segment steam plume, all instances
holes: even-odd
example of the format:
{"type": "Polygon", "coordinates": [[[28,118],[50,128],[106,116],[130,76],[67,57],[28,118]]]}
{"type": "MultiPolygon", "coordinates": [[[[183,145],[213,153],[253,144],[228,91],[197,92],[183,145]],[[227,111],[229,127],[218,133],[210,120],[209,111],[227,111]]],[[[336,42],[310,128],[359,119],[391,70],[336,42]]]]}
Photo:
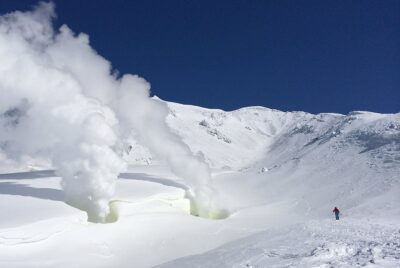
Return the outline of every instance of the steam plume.
{"type": "Polygon", "coordinates": [[[25,12],[17,11],[0,17],[0,157],[17,160],[27,155],[35,157],[42,156],[50,157],[57,172],[62,178],[62,184],[68,203],[86,211],[90,221],[103,222],[109,213],[109,202],[114,193],[115,182],[120,172],[124,171],[125,165],[114,149],[118,140],[133,134],[142,143],[154,153],[167,161],[173,171],[187,181],[192,190],[190,197],[193,202],[193,209],[201,216],[207,217],[214,206],[212,199],[213,194],[208,167],[200,157],[194,156],[178,136],[171,132],[165,121],[168,111],[165,104],[149,97],[150,84],[142,78],[128,74],[119,78],[112,73],[111,64],[96,53],[90,45],[88,36],[84,34],[75,34],[65,25],[55,32],[51,21],[55,17],[54,4],[41,2],[33,11],[25,12]]]}

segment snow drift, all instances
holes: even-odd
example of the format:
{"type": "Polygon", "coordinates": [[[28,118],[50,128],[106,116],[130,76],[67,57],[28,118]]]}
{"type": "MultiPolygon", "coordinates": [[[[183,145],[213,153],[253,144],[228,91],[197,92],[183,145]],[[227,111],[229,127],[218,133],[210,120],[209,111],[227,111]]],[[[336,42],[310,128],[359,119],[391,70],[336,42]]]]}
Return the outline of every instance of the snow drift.
{"type": "Polygon", "coordinates": [[[49,157],[61,178],[66,197],[66,202],[87,212],[90,221],[104,222],[109,214],[109,202],[114,193],[115,181],[125,165],[117,150],[122,139],[132,135],[154,153],[168,162],[175,173],[188,181],[191,188],[190,196],[193,200],[193,210],[201,216],[208,217],[210,212],[215,206],[208,167],[200,157],[194,156],[178,136],[172,133],[165,122],[168,111],[165,104],[149,97],[150,84],[142,78],[128,74],[121,77],[114,73],[109,62],[97,54],[89,43],[89,37],[85,34],[75,34],[65,24],[58,30],[53,29],[52,20],[55,16],[54,4],[41,2],[33,11],[23,12],[17,11],[0,17],[0,57],[2,61],[0,68],[0,159],[17,162],[30,157],[49,157]]]}

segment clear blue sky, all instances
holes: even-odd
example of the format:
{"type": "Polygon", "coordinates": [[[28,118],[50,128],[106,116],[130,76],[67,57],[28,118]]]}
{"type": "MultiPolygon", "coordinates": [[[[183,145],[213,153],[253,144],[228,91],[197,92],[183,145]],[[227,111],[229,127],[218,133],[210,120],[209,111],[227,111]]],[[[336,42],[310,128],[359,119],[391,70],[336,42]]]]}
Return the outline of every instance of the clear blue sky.
{"type": "MultiPolygon", "coordinates": [[[[347,113],[353,110],[365,110],[388,113],[400,112],[400,0],[358,0],[311,1],[295,0],[258,1],[154,0],[132,1],[114,0],[105,1],[73,0],[55,0],[57,15],[56,25],[67,24],[76,32],[84,32],[90,35],[91,44],[100,54],[112,62],[114,68],[123,73],[139,74],[152,84],[152,93],[166,100],[207,107],[231,110],[245,106],[259,105],[286,111],[301,110],[314,113],[325,112],[347,113]]],[[[0,13],[28,9],[38,1],[0,0],[0,13]]]]}

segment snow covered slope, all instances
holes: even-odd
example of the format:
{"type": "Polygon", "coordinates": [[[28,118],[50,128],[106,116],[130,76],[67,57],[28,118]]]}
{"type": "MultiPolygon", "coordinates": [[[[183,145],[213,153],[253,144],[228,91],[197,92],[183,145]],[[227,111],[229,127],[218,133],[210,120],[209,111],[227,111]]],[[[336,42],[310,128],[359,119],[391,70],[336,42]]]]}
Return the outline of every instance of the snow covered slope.
{"type": "Polygon", "coordinates": [[[170,109],[169,124],[184,140],[194,152],[202,152],[211,166],[219,168],[228,167],[236,170],[254,165],[258,161],[265,157],[269,164],[278,164],[291,158],[297,158],[327,143],[326,151],[338,152],[342,148],[354,145],[359,147],[352,149],[360,153],[372,152],[374,159],[381,158],[387,164],[399,165],[400,161],[398,156],[400,133],[400,114],[386,115],[367,112],[353,112],[346,116],[338,114],[321,114],[315,115],[302,112],[283,112],[262,107],[250,107],[228,112],[172,103],[168,103],[170,109]]]}
{"type": "MultiPolygon", "coordinates": [[[[251,188],[249,194],[260,197],[260,202],[275,202],[292,199],[303,210],[316,216],[324,216],[332,205],[344,206],[354,214],[364,214],[373,209],[375,214],[399,215],[398,203],[400,199],[400,114],[379,114],[367,112],[353,112],[347,115],[331,114],[322,114],[314,115],[302,112],[287,113],[260,107],[251,107],[229,112],[220,111],[169,103],[171,114],[168,121],[170,125],[190,146],[194,152],[201,152],[211,166],[215,168],[215,173],[231,171],[228,175],[221,174],[215,178],[228,176],[230,178],[237,176],[245,178],[245,184],[241,189],[241,193],[252,181],[259,184],[255,190],[251,188]]],[[[230,199],[226,204],[240,203],[230,199]]],[[[234,205],[231,209],[237,209],[234,205]]]]}
{"type": "Polygon", "coordinates": [[[304,237],[309,235],[310,224],[304,224],[291,231],[302,228],[307,229],[299,237],[287,236],[280,230],[278,246],[300,239],[300,244],[287,248],[285,253],[267,254],[267,248],[274,249],[267,237],[272,233],[257,235],[238,241],[206,254],[171,263],[171,267],[185,267],[189,264],[201,266],[252,267],[269,267],[275,263],[279,268],[289,265],[306,267],[328,263],[337,266],[360,265],[377,262],[382,265],[395,267],[400,265],[399,227],[370,226],[364,223],[365,219],[383,219],[400,224],[400,119],[400,114],[385,115],[367,112],[353,112],[347,115],[331,114],[314,115],[301,112],[287,113],[260,107],[250,107],[231,112],[213,111],[174,104],[170,104],[172,115],[168,123],[181,135],[194,151],[198,150],[203,152],[211,166],[233,170],[231,174],[215,175],[216,181],[220,179],[236,180],[235,189],[222,191],[224,202],[231,211],[240,211],[250,204],[254,206],[287,202],[293,204],[293,210],[307,218],[324,220],[328,217],[332,207],[337,206],[344,209],[343,217],[353,219],[344,225],[327,226],[324,222],[311,224],[313,230],[318,223],[326,227],[328,234],[317,234],[332,244],[304,237]],[[372,251],[382,251],[382,247],[393,262],[386,263],[384,256],[372,251]],[[313,247],[302,249],[302,241],[313,241],[313,247]],[[319,258],[320,250],[329,257],[319,258]],[[349,228],[356,233],[357,238],[349,234],[349,228]],[[371,240],[363,240],[363,236],[368,233],[371,240]],[[371,250],[361,258],[362,250],[371,250]],[[191,129],[180,126],[192,124],[191,129]],[[205,140],[212,146],[199,143],[205,140]],[[347,235],[337,235],[347,231],[347,235]],[[359,242],[348,243],[352,239],[359,242]]]}
{"type": "Polygon", "coordinates": [[[333,114],[314,115],[302,112],[283,112],[261,107],[249,107],[230,112],[172,103],[168,103],[170,111],[167,123],[180,136],[195,154],[202,155],[212,169],[214,182],[220,204],[230,212],[230,217],[220,220],[209,220],[191,216],[187,211],[187,201],[184,197],[184,181],[171,173],[165,164],[132,139],[123,142],[121,152],[130,165],[128,172],[121,175],[117,185],[116,205],[119,213],[117,222],[109,224],[94,224],[85,222],[85,214],[63,203],[63,194],[58,184],[59,180],[52,171],[27,171],[31,169],[52,169],[48,159],[30,157],[16,164],[3,157],[0,168],[4,174],[0,174],[0,208],[3,212],[0,217],[0,267],[150,267],[158,265],[162,267],[343,267],[369,265],[400,267],[400,114],[379,114],[368,112],[353,112],[347,115],[333,114]],[[335,222],[331,210],[337,205],[342,212],[341,221],[335,222]]]}

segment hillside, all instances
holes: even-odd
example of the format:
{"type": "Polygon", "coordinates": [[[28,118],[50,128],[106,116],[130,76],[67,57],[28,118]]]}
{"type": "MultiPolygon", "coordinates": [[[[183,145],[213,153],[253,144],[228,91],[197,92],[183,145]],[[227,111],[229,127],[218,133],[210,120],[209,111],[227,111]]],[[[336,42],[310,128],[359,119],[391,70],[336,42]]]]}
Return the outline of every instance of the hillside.
{"type": "MultiPolygon", "coordinates": [[[[262,178],[265,183],[261,184],[259,190],[262,197],[270,202],[280,200],[287,193],[287,198],[295,198],[305,206],[325,205],[329,207],[333,204],[344,205],[350,210],[362,204],[368,208],[366,202],[373,200],[376,207],[380,196],[396,195],[399,193],[400,175],[400,114],[390,114],[386,115],[368,112],[353,112],[347,115],[333,114],[321,114],[315,115],[302,112],[283,112],[261,107],[249,107],[230,112],[218,110],[210,110],[170,103],[169,125],[177,132],[190,147],[194,153],[200,152],[217,173],[223,171],[239,172],[242,176],[262,178]]],[[[396,209],[397,198],[388,200],[384,198],[380,208],[376,213],[390,209],[396,209]]],[[[320,210],[323,215],[327,211],[325,207],[307,208],[314,213],[320,210]]]]}
{"type": "Polygon", "coordinates": [[[58,177],[52,170],[51,161],[43,156],[27,156],[19,161],[3,158],[0,177],[0,207],[3,212],[0,218],[0,266],[5,267],[70,267],[78,264],[87,267],[150,267],[158,265],[165,267],[341,267],[373,265],[384,267],[398,267],[400,263],[400,247],[399,243],[400,217],[400,114],[379,114],[368,112],[353,112],[347,115],[333,114],[310,114],[302,112],[283,112],[262,107],[249,107],[229,112],[167,102],[169,109],[167,124],[189,147],[192,152],[205,160],[212,169],[212,179],[219,205],[230,213],[226,219],[212,220],[188,215],[188,201],[185,197],[185,180],[174,175],[164,161],[151,154],[150,150],[137,143],[133,136],[121,142],[117,150],[129,164],[127,171],[120,175],[114,200],[118,216],[117,222],[106,224],[87,223],[85,213],[65,204],[58,177]],[[341,209],[342,220],[335,222],[331,212],[335,205],[341,209]]]}

